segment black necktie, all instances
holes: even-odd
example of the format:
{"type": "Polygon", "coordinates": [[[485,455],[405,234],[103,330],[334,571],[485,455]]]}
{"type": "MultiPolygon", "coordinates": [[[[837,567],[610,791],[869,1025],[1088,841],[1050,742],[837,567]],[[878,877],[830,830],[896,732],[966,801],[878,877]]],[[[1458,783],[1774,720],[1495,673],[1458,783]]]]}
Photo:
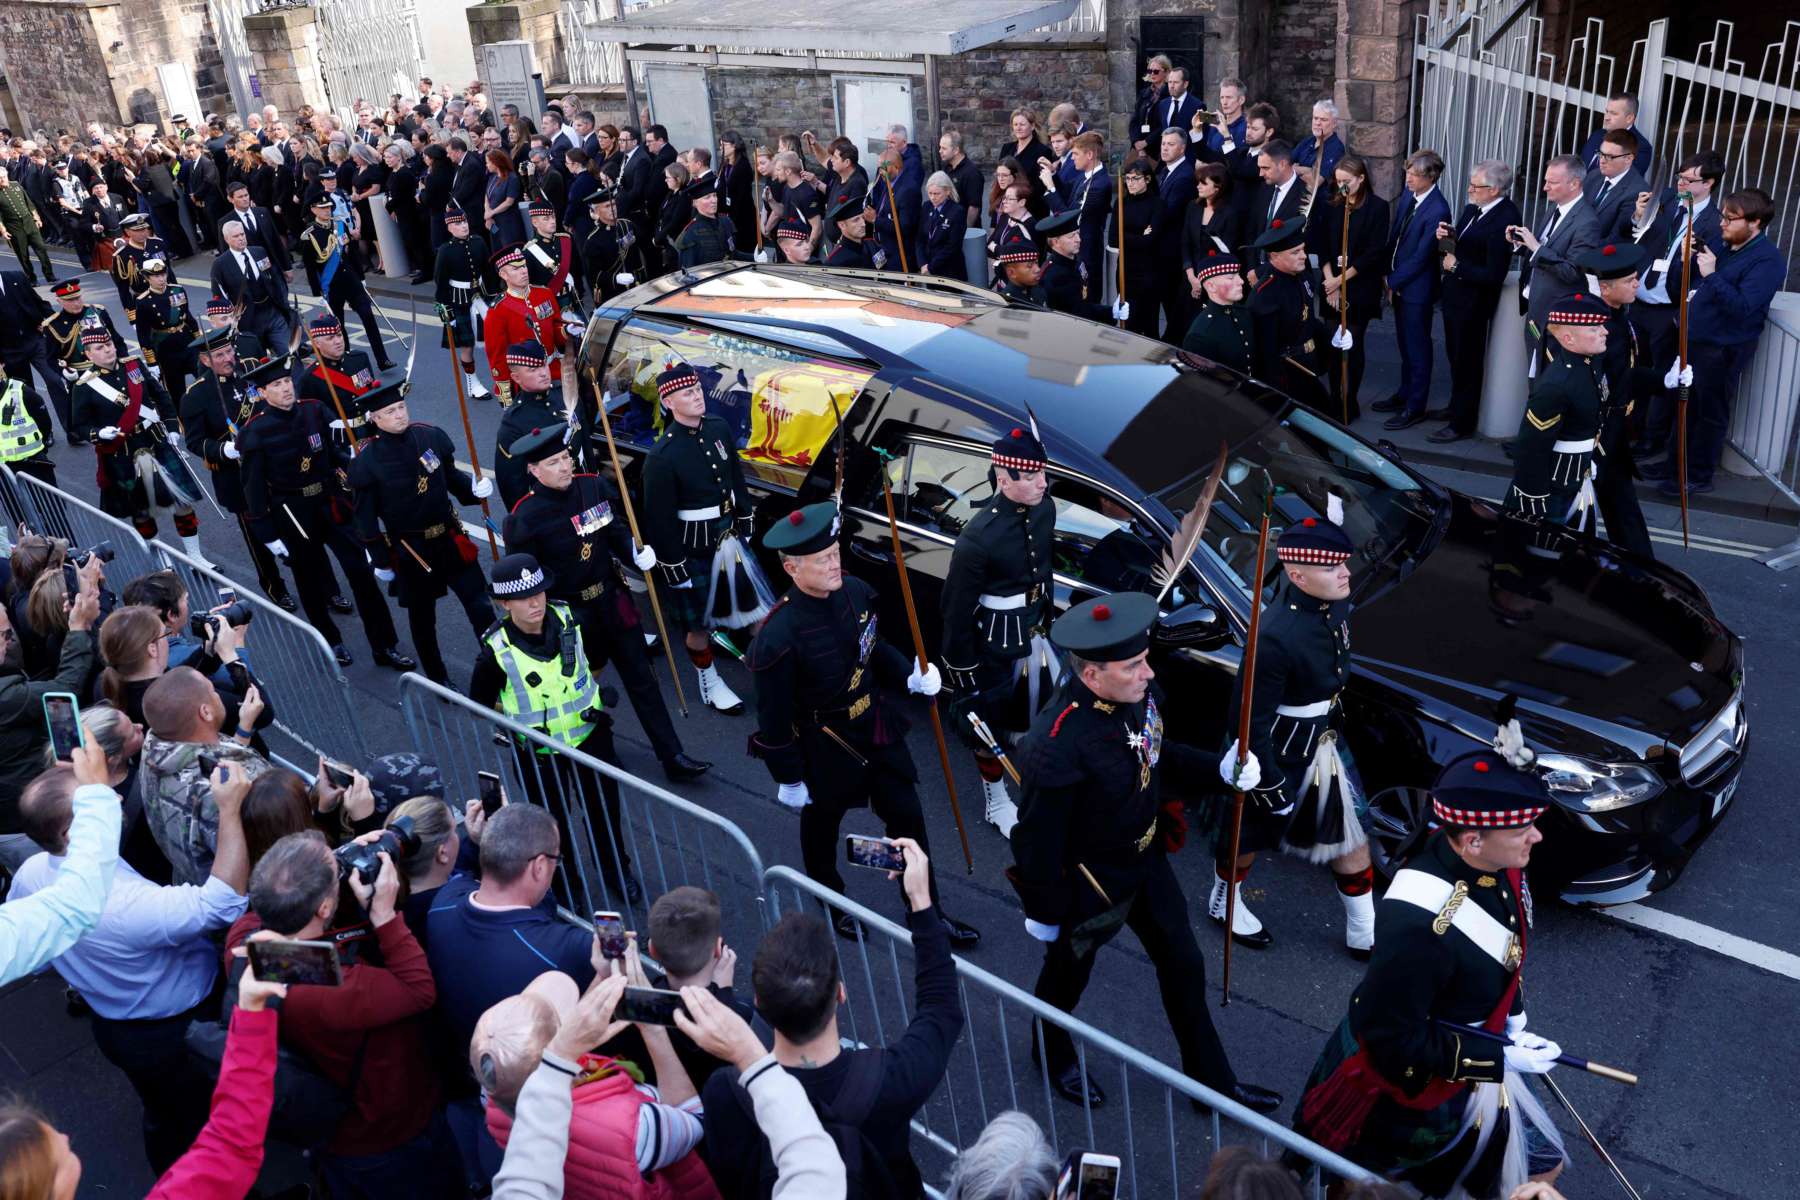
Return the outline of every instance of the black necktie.
{"type": "Polygon", "coordinates": [[[1602,186],[1596,194],[1594,204],[1596,208],[1600,207],[1611,188],[1613,181],[1609,179],[1602,182],[1602,186]]]}
{"type": "Polygon", "coordinates": [[[1550,218],[1539,240],[1541,245],[1548,242],[1558,225],[1562,212],[1559,206],[1552,209],[1550,218]]]}

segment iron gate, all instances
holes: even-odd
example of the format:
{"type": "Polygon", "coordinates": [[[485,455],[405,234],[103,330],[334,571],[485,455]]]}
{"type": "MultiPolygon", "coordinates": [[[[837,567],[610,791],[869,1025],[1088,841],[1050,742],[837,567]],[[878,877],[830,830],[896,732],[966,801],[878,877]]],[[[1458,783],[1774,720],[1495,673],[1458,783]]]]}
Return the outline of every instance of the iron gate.
{"type": "Polygon", "coordinates": [[[331,108],[346,112],[361,98],[378,109],[385,108],[391,93],[411,94],[422,71],[422,52],[416,0],[324,0],[318,6],[320,66],[331,108]]]}
{"type": "MultiPolygon", "coordinates": [[[[209,0],[208,13],[220,50],[225,78],[235,110],[240,116],[259,111],[264,101],[252,93],[253,61],[243,22],[244,16],[264,10],[265,0],[209,0]]],[[[197,127],[201,124],[201,113],[186,114],[197,127]]]]}

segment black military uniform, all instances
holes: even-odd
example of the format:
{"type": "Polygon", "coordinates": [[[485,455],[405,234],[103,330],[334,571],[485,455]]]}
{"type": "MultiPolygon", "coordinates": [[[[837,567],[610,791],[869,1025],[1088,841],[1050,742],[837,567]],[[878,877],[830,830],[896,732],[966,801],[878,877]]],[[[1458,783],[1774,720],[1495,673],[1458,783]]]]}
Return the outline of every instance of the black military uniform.
{"type": "MultiPolygon", "coordinates": [[[[302,351],[296,388],[298,399],[319,403],[329,416],[334,441],[341,451],[349,451],[351,435],[361,441],[368,433],[366,410],[357,402],[359,397],[376,389],[383,382],[370,363],[367,352],[346,346],[340,358],[327,358],[322,350],[312,354],[302,351]],[[340,421],[348,433],[339,428],[340,421]]],[[[316,338],[345,335],[340,320],[329,312],[320,312],[310,319],[308,349],[316,348],[316,338]]]]}
{"type": "Polygon", "coordinates": [[[586,199],[593,226],[580,247],[580,258],[590,296],[603,303],[654,273],[646,263],[642,242],[631,219],[616,216],[617,193],[612,187],[602,186],[586,199]],[[598,210],[605,205],[613,205],[616,219],[609,224],[598,210]],[[623,273],[633,276],[634,284],[620,283],[617,277],[623,273]]]}
{"type": "MultiPolygon", "coordinates": [[[[1330,409],[1329,396],[1322,378],[1323,352],[1329,337],[1315,315],[1311,284],[1303,276],[1287,274],[1270,266],[1248,300],[1252,325],[1253,375],[1323,414],[1330,409]]],[[[1305,236],[1304,222],[1295,219],[1283,222],[1277,219],[1252,245],[1268,253],[1278,253],[1302,244],[1305,236]]]]}
{"type": "MultiPolygon", "coordinates": [[[[154,513],[156,507],[172,508],[175,530],[184,540],[197,537],[198,521],[191,503],[182,502],[141,455],[153,460],[162,450],[178,412],[169,394],[137,358],[121,358],[107,371],[92,365],[77,379],[72,394],[73,428],[96,441],[100,509],[109,515],[131,521],[143,538],[154,539],[158,531],[154,513]],[[109,440],[98,440],[100,429],[113,429],[118,435],[109,440]]],[[[92,344],[103,344],[114,335],[98,324],[88,327],[85,336],[92,344]]]]}
{"type": "MultiPolygon", "coordinates": [[[[456,451],[447,433],[433,426],[413,421],[401,433],[384,433],[371,419],[347,474],[354,505],[354,527],[359,541],[367,548],[378,575],[393,573],[395,599],[407,610],[412,641],[426,676],[448,687],[448,673],[439,648],[436,626],[436,601],[448,592],[455,593],[478,639],[494,621],[477,548],[465,534],[456,506],[477,504],[493,487],[479,485],[456,466],[456,451]]],[[[366,392],[354,401],[369,416],[406,398],[397,381],[366,392]]]]}
{"type": "MultiPolygon", "coordinates": [[[[809,877],[835,891],[844,891],[838,868],[840,824],[846,811],[868,805],[883,822],[888,836],[913,838],[929,854],[926,825],[916,792],[917,773],[905,743],[906,719],[884,689],[911,689],[934,695],[939,681],[935,666],[915,677],[907,655],[879,636],[875,593],[867,583],[846,574],[839,589],[816,597],[795,586],[780,600],[752,644],[747,661],[756,677],[757,729],[750,741],[750,753],[762,759],[779,787],[780,802],[800,809],[803,862],[809,877]]],[[[796,510],[764,534],[764,547],[796,559],[832,550],[837,545],[838,512],[829,501],[796,510]]],[[[970,946],[980,939],[976,930],[942,913],[934,871],[931,886],[934,907],[954,944],[970,946]]],[[[857,937],[858,924],[846,915],[836,922],[840,933],[857,937]]]]}
{"type": "MultiPolygon", "coordinates": [[[[597,676],[609,661],[614,663],[656,755],[672,779],[690,779],[704,772],[706,764],[687,758],[669,715],[647,655],[640,616],[624,584],[623,564],[634,560],[634,545],[616,492],[608,481],[594,474],[576,474],[561,491],[536,480],[505,521],[504,540],[509,550],[529,554],[550,571],[550,597],[567,605],[580,628],[590,667],[597,676]]],[[[568,426],[559,422],[524,436],[510,447],[514,462],[541,462],[567,449],[568,426]]]]}
{"type": "MultiPolygon", "coordinates": [[[[245,330],[240,324],[237,329],[233,344],[240,362],[252,363],[261,361],[264,356],[262,338],[256,334],[245,330]]],[[[214,329],[231,325],[234,305],[225,298],[213,294],[208,300],[205,311],[208,329],[214,329]]],[[[286,351],[285,342],[280,349],[286,351]]]]}
{"type": "MultiPolygon", "coordinates": [[[[1183,349],[1247,375],[1251,373],[1256,359],[1254,348],[1253,319],[1242,302],[1227,305],[1216,302],[1203,291],[1196,305],[1196,311],[1182,342],[1183,349]]],[[[1202,282],[1215,276],[1238,273],[1242,266],[1235,255],[1221,255],[1216,250],[1211,252],[1197,273],[1202,282]]]]}
{"type": "MultiPolygon", "coordinates": [[[[1049,249],[1041,282],[1050,308],[1103,323],[1112,323],[1111,311],[1106,305],[1085,299],[1088,281],[1086,263],[1049,249]]],[[[1078,228],[1080,216],[1078,209],[1068,209],[1046,217],[1037,224],[1036,235],[1047,248],[1051,240],[1078,228]]]]}
{"type": "Polygon", "coordinates": [[[1043,267],[1043,256],[1029,228],[1017,223],[1009,224],[996,253],[998,279],[994,286],[995,291],[1012,303],[1028,304],[1041,308],[1049,308],[1048,294],[1041,282],[1043,267]],[[1014,283],[1008,274],[1007,266],[1012,263],[1029,264],[1037,268],[1038,282],[1028,284],[1014,283]]]}
{"type": "MultiPolygon", "coordinates": [[[[674,242],[680,268],[687,268],[736,257],[735,231],[730,217],[722,215],[707,217],[695,213],[684,229],[678,234],[674,242]]],[[[689,186],[687,192],[690,202],[702,194],[712,194],[711,184],[701,182],[689,186]]]]}
{"type": "MultiPolygon", "coordinates": [[[[1507,512],[1579,528],[1587,527],[1592,518],[1594,450],[1610,391],[1602,357],[1574,354],[1564,349],[1547,330],[1543,344],[1550,359],[1534,379],[1515,445],[1515,474],[1504,504],[1507,512]]],[[[1546,318],[1547,327],[1605,325],[1609,310],[1594,297],[1579,294],[1554,303],[1546,318]]]]}
{"type": "MultiPolygon", "coordinates": [[[[471,233],[465,237],[451,233],[437,247],[434,269],[434,296],[438,317],[446,328],[439,345],[448,349],[452,333],[458,351],[474,351],[478,338],[471,309],[477,298],[495,295],[502,289],[492,263],[490,248],[482,235],[471,233]]],[[[453,201],[445,208],[446,227],[457,225],[468,228],[467,215],[453,201]]],[[[482,388],[478,399],[488,395],[482,388]]]]}
{"type": "MultiPolygon", "coordinates": [[[[573,311],[585,318],[587,308],[581,297],[578,281],[584,276],[571,233],[558,229],[547,236],[536,234],[526,240],[523,249],[530,286],[546,289],[553,294],[564,314],[573,311]]],[[[556,208],[541,199],[531,203],[528,217],[533,220],[540,216],[557,217],[556,208]]]]}
{"type": "MultiPolygon", "coordinates": [[[[185,288],[174,284],[159,291],[147,286],[136,298],[134,323],[138,341],[146,362],[157,368],[164,384],[171,393],[184,392],[188,378],[196,373],[194,340],[199,331],[185,288]]],[[[144,264],[146,276],[167,275],[166,263],[152,258],[144,264]]]]}
{"type": "MultiPolygon", "coordinates": [[[[326,550],[334,554],[350,585],[375,663],[397,670],[411,670],[415,661],[399,653],[393,619],[363,551],[338,525],[335,510],[348,505],[347,482],[340,473],[345,465],[330,436],[328,409],[314,401],[296,399],[283,410],[260,397],[238,435],[245,514],[254,535],[272,553],[288,559],[308,621],[323,635],[341,666],[352,662],[329,607],[334,580],[326,550]]],[[[250,383],[267,386],[290,377],[286,358],[265,363],[250,374],[250,383]]]]}
{"type": "Polygon", "coordinates": [[[862,234],[852,237],[844,225],[849,221],[863,219],[863,196],[850,196],[834,204],[826,218],[838,235],[838,239],[823,259],[824,266],[880,269],[886,265],[887,257],[879,243],[867,236],[866,225],[862,234]]]}
{"type": "MultiPolygon", "coordinates": [[[[1215,877],[1208,915],[1224,920],[1229,887],[1241,889],[1235,904],[1234,934],[1238,943],[1260,949],[1272,940],[1242,901],[1241,885],[1250,868],[1246,858],[1277,847],[1319,863],[1339,860],[1368,841],[1355,806],[1354,765],[1342,740],[1343,712],[1339,698],[1352,669],[1348,599],[1321,600],[1289,580],[1282,582],[1260,626],[1248,748],[1258,763],[1260,782],[1246,796],[1237,864],[1231,862],[1229,820],[1222,821],[1215,844],[1215,877]]],[[[1355,547],[1335,523],[1310,516],[1288,526],[1276,543],[1282,565],[1335,567],[1349,560],[1355,547]]],[[[1366,957],[1373,935],[1372,874],[1365,869],[1335,876],[1347,916],[1347,946],[1355,957],[1366,957]]],[[[1242,694],[1235,689],[1226,729],[1237,729],[1242,694]]]]}
{"type": "MultiPolygon", "coordinates": [[[[214,495],[220,508],[235,515],[257,573],[259,584],[266,595],[290,612],[295,606],[275,558],[252,532],[244,517],[244,503],[237,435],[254,411],[256,401],[244,378],[235,373],[222,376],[210,366],[201,365],[198,378],[186,389],[179,403],[180,425],[188,452],[201,460],[211,472],[214,495]]],[[[228,329],[216,329],[202,335],[197,349],[205,352],[232,343],[232,335],[228,329]]]]}
{"type": "MultiPolygon", "coordinates": [[[[1646,387],[1640,376],[1652,368],[1648,340],[1637,330],[1629,303],[1616,308],[1599,296],[1607,311],[1607,343],[1602,363],[1608,390],[1596,439],[1595,488],[1597,504],[1609,540],[1634,553],[1653,559],[1653,547],[1634,483],[1636,472],[1630,444],[1629,417],[1638,395],[1656,394],[1656,384],[1646,387]]],[[[1599,281],[1623,280],[1637,275],[1650,255],[1640,244],[1610,242],[1576,260],[1576,267],[1599,281]]]]}
{"type": "Polygon", "coordinates": [[[364,285],[362,271],[349,245],[348,231],[332,219],[333,199],[321,190],[313,195],[308,205],[315,219],[299,234],[299,251],[314,295],[324,299],[332,314],[342,323],[345,307],[352,308],[359,316],[379,369],[384,371],[391,368],[371,299],[364,285]]]}
{"type": "MultiPolygon", "coordinates": [[[[953,724],[974,747],[983,784],[986,819],[1010,836],[1018,812],[1005,789],[1000,761],[974,734],[967,716],[979,715],[999,737],[1023,733],[1060,678],[1060,660],[1045,638],[1052,611],[1056,508],[1047,491],[1031,506],[1009,500],[996,489],[995,497],[972,518],[957,537],[942,592],[942,654],[952,685],[960,693],[953,724]]],[[[1016,427],[992,445],[993,470],[1014,479],[1046,469],[1046,453],[1035,433],[1016,427]]]]}
{"type": "MultiPolygon", "coordinates": [[[[1279,1095],[1238,1081],[1206,1008],[1206,965],[1187,916],[1187,903],[1167,857],[1185,842],[1186,825],[1180,802],[1160,798],[1160,763],[1165,754],[1184,781],[1217,778],[1218,755],[1165,740],[1163,719],[1154,687],[1133,703],[1103,699],[1073,675],[1034,722],[1021,750],[1021,818],[1012,838],[1015,864],[1007,873],[1023,904],[1028,931],[1048,945],[1034,991],[1039,1000],[1072,1012],[1087,985],[1098,951],[1128,923],[1152,960],[1186,1074],[1263,1112],[1280,1104],[1279,1095]]],[[[1057,647],[1093,663],[1128,662],[1147,652],[1158,606],[1147,593],[1118,593],[1085,601],[1057,620],[1050,633],[1057,647]]],[[[1078,1103],[1104,1104],[1104,1091],[1081,1071],[1070,1036],[1055,1025],[1041,1025],[1050,1082],[1062,1096],[1078,1103]]]]}
{"type": "MultiPolygon", "coordinates": [[[[531,485],[525,461],[514,453],[515,445],[535,431],[552,427],[567,428],[569,421],[560,386],[553,382],[547,391],[537,392],[526,391],[514,380],[511,401],[506,405],[498,426],[495,463],[495,479],[504,508],[509,512],[525,497],[531,485]]],[[[506,353],[510,366],[543,367],[548,360],[543,347],[535,341],[513,344],[506,353]]]]}
{"type": "Polygon", "coordinates": [[[1502,1159],[1510,1140],[1523,1139],[1526,1171],[1547,1174],[1564,1157],[1554,1133],[1522,1120],[1537,1106],[1523,1087],[1521,1074],[1550,1070],[1558,1048],[1526,1032],[1522,978],[1532,901],[1519,869],[1482,869],[1459,852],[1450,839],[1461,830],[1518,829],[1532,824],[1551,804],[1543,780],[1533,769],[1519,769],[1497,752],[1483,750],[1456,759],[1442,771],[1432,790],[1434,817],[1443,825],[1395,876],[1378,909],[1375,955],[1343,1018],[1318,1057],[1294,1122],[1302,1134],[1373,1171],[1412,1185],[1428,1196],[1444,1196],[1458,1186],[1477,1200],[1499,1200],[1520,1180],[1501,1180],[1502,1159]],[[1511,1037],[1522,1053],[1464,1031],[1468,1025],[1511,1037]]]}
{"type": "MultiPolygon", "coordinates": [[[[161,238],[151,235],[140,245],[133,242],[128,235],[115,242],[114,257],[110,272],[118,289],[127,322],[135,325],[136,298],[147,287],[142,266],[149,259],[168,260],[168,249],[161,238]]],[[[148,215],[134,213],[126,216],[121,222],[121,228],[127,235],[134,230],[151,228],[148,215]]]]}
{"type": "MultiPolygon", "coordinates": [[[[51,356],[61,370],[64,378],[72,385],[75,379],[91,367],[82,341],[84,330],[89,327],[98,327],[106,331],[114,345],[120,359],[127,357],[128,347],[116,329],[107,310],[91,303],[75,310],[61,308],[43,323],[42,328],[51,356]]],[[[81,284],[79,279],[70,279],[53,285],[52,292],[61,299],[81,298],[81,284]]]]}

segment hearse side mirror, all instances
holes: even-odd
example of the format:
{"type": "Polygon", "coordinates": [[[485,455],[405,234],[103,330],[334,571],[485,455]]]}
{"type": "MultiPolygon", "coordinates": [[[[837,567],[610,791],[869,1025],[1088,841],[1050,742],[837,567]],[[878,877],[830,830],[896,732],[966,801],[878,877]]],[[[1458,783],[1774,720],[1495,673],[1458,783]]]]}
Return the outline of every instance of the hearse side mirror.
{"type": "Polygon", "coordinates": [[[1216,608],[1197,602],[1184,605],[1159,618],[1153,629],[1153,639],[1160,646],[1172,648],[1186,647],[1207,648],[1223,644],[1230,636],[1229,626],[1216,608]]]}

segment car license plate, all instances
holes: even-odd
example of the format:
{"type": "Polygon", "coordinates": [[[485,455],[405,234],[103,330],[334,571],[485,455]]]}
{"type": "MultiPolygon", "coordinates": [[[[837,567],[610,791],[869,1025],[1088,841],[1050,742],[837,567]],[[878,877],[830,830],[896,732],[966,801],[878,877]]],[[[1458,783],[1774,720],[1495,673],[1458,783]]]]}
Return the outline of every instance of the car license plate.
{"type": "Polygon", "coordinates": [[[1741,780],[1741,776],[1735,778],[1723,788],[1714,800],[1712,811],[1712,818],[1716,819],[1731,801],[1738,785],[1741,780]]]}

